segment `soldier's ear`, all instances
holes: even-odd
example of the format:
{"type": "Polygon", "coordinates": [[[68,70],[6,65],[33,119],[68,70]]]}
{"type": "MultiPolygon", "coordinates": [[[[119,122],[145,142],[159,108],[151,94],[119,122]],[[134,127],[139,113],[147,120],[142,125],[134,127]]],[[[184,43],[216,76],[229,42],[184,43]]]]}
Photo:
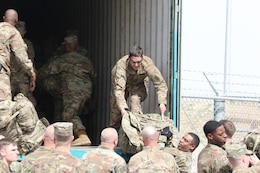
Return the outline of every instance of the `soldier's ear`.
{"type": "Polygon", "coordinates": [[[213,135],[210,133],[208,133],[207,138],[211,140],[213,139],[213,135]]]}
{"type": "Polygon", "coordinates": [[[190,148],[190,150],[191,152],[195,150],[196,147],[193,143],[190,148]]]}
{"type": "Polygon", "coordinates": [[[3,157],[7,154],[6,153],[4,149],[1,149],[0,152],[0,156],[3,157]]]}

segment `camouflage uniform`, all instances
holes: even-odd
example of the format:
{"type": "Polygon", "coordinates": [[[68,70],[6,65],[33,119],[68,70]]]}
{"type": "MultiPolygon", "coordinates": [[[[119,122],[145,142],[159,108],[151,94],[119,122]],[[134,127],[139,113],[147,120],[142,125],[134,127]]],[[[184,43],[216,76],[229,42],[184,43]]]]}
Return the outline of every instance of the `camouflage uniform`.
{"type": "Polygon", "coordinates": [[[20,34],[16,29],[15,27],[6,22],[1,22],[0,25],[0,63],[2,67],[0,69],[0,80],[1,78],[0,84],[1,88],[0,99],[7,99],[11,100],[12,98],[10,83],[10,52],[12,51],[15,55],[15,57],[18,61],[22,67],[23,71],[25,71],[30,77],[34,72],[33,65],[31,60],[29,59],[26,51],[26,47],[22,38],[20,34]]]}
{"type": "Polygon", "coordinates": [[[20,154],[28,153],[35,149],[42,141],[42,137],[45,132],[46,127],[39,119],[36,111],[32,103],[21,93],[14,98],[14,101],[6,100],[0,101],[0,134],[13,139],[17,142],[20,154]]]}
{"type": "Polygon", "coordinates": [[[22,173],[26,173],[31,172],[32,168],[33,165],[36,159],[52,151],[54,149],[48,148],[42,146],[36,151],[25,156],[25,157],[21,162],[20,167],[20,171],[18,172],[22,173]]]}
{"type": "Polygon", "coordinates": [[[85,164],[80,160],[70,154],[70,153],[66,151],[56,150],[51,151],[53,152],[49,152],[49,153],[42,156],[35,160],[31,173],[53,173],[55,172],[60,173],[66,172],[67,173],[86,173],[87,171],[85,164]]]}
{"type": "Polygon", "coordinates": [[[8,167],[9,166],[5,166],[7,165],[1,160],[0,161],[0,173],[10,173],[10,171],[8,167]]]}
{"type": "MultiPolygon", "coordinates": [[[[36,101],[34,97],[32,92],[30,92],[30,77],[24,72],[23,71],[19,64],[19,63],[15,58],[13,52],[11,55],[11,85],[12,93],[13,97],[19,93],[23,93],[33,104],[35,107],[36,105],[36,101]]],[[[24,38],[25,46],[27,46],[28,59],[29,58],[34,64],[34,60],[35,54],[32,42],[29,40],[24,38]]]]}
{"type": "Polygon", "coordinates": [[[138,114],[142,114],[141,106],[141,102],[145,100],[147,96],[147,86],[149,78],[151,79],[157,92],[158,100],[158,104],[167,104],[167,93],[168,89],[165,81],[159,70],[154,64],[151,58],[144,56],[140,67],[137,72],[131,68],[130,61],[129,63],[128,54],[119,60],[113,68],[111,73],[112,79],[112,84],[111,101],[110,99],[111,105],[111,118],[110,122],[112,126],[118,129],[121,123],[121,116],[120,109],[128,109],[126,98],[130,97],[131,112],[138,114]]]}
{"type": "Polygon", "coordinates": [[[173,173],[177,173],[179,172],[178,167],[175,160],[173,156],[160,150],[156,147],[149,147],[145,146],[143,150],[132,156],[129,161],[128,166],[129,173],[145,173],[149,172],[158,173],[167,173],[165,172],[173,173]]]}
{"type": "Polygon", "coordinates": [[[180,171],[180,173],[191,173],[192,171],[192,153],[190,152],[185,152],[181,151],[176,148],[173,147],[173,148],[166,147],[164,150],[165,152],[169,153],[174,156],[175,159],[180,171]]]}
{"type": "Polygon", "coordinates": [[[86,165],[88,172],[99,173],[105,172],[120,173],[126,173],[127,171],[127,165],[124,159],[116,153],[111,149],[107,147],[103,146],[100,146],[96,149],[91,151],[91,152],[83,154],[82,160],[86,165]]]}
{"type": "Polygon", "coordinates": [[[222,148],[216,145],[212,144],[208,144],[200,153],[198,157],[198,161],[197,165],[198,173],[225,173],[232,172],[232,167],[227,157],[227,155],[226,151],[222,148]]]}
{"type": "Polygon", "coordinates": [[[43,81],[43,88],[47,91],[53,96],[55,100],[59,100],[55,104],[55,106],[61,105],[62,113],[56,108],[55,115],[55,121],[63,120],[64,121],[69,121],[73,123],[74,132],[76,133],[81,130],[86,130],[81,121],[80,116],[85,102],[90,99],[92,91],[92,80],[94,73],[93,66],[91,62],[88,58],[83,56],[76,52],[72,52],[61,55],[63,56],[53,58],[50,62],[42,67],[39,71],[39,79],[43,81]]]}
{"type": "Polygon", "coordinates": [[[13,173],[20,173],[20,162],[19,161],[15,161],[11,163],[9,167],[10,168],[10,172],[13,173]]]}

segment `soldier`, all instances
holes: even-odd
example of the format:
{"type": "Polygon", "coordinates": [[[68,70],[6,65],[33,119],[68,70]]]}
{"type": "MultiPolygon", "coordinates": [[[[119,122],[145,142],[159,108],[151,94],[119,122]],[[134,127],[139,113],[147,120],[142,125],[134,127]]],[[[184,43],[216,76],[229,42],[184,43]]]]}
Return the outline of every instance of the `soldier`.
{"type": "Polygon", "coordinates": [[[33,67],[32,61],[29,59],[27,54],[25,45],[23,40],[20,34],[16,29],[14,26],[18,20],[18,16],[17,12],[13,9],[10,9],[6,10],[5,15],[3,18],[4,22],[0,23],[0,30],[1,28],[0,36],[1,34],[0,49],[1,55],[0,62],[0,72],[1,99],[6,99],[11,100],[12,98],[11,90],[10,85],[10,52],[12,51],[15,55],[15,57],[22,67],[23,70],[27,73],[30,78],[30,91],[33,91],[35,88],[35,82],[36,76],[33,67]]]}
{"type": "Polygon", "coordinates": [[[28,56],[26,51],[26,47],[22,38],[20,34],[14,26],[18,20],[18,16],[17,12],[13,9],[9,9],[5,11],[4,22],[0,23],[0,80],[0,123],[0,133],[15,140],[18,144],[19,148],[18,148],[21,154],[27,153],[31,151],[40,144],[42,136],[44,133],[46,127],[43,124],[39,119],[36,111],[34,107],[30,101],[21,93],[16,96],[12,102],[12,97],[10,83],[10,55],[11,51],[14,53],[15,57],[22,67],[22,68],[30,77],[30,91],[33,91],[35,88],[35,83],[36,77],[32,63],[28,56]]]}
{"type": "Polygon", "coordinates": [[[211,121],[206,122],[203,128],[206,138],[207,136],[208,143],[206,147],[199,153],[197,166],[198,172],[199,173],[228,173],[232,171],[232,167],[228,160],[226,151],[222,148],[226,141],[226,136],[227,136],[225,132],[224,126],[222,125],[217,121],[215,121],[211,120],[211,121]]]}
{"type": "Polygon", "coordinates": [[[4,138],[0,140],[0,173],[10,173],[10,164],[18,160],[18,157],[19,153],[17,144],[13,139],[9,138],[4,138]]]}
{"type": "Polygon", "coordinates": [[[54,137],[54,128],[53,123],[46,128],[46,129],[45,133],[43,137],[43,143],[44,145],[39,147],[36,151],[29,154],[25,156],[21,162],[20,166],[20,170],[18,172],[22,173],[26,173],[31,172],[32,167],[36,159],[51,151],[55,148],[54,137]]]}
{"type": "Polygon", "coordinates": [[[121,156],[114,152],[114,148],[117,146],[118,140],[118,136],[117,131],[113,128],[106,128],[102,130],[101,135],[101,144],[96,149],[84,154],[82,158],[82,162],[86,163],[87,169],[90,172],[97,172],[95,173],[104,172],[125,173],[127,172],[127,165],[125,161],[121,156]]]}
{"type": "Polygon", "coordinates": [[[143,150],[132,156],[129,161],[128,166],[129,173],[138,172],[162,172],[167,173],[165,172],[177,173],[179,172],[178,167],[175,160],[173,156],[161,150],[159,150],[157,143],[159,139],[159,134],[155,128],[150,126],[146,126],[142,131],[142,138],[144,145],[144,146],[143,150]]]}
{"type": "Polygon", "coordinates": [[[226,147],[227,155],[227,156],[229,160],[232,165],[233,171],[233,173],[256,173],[260,172],[260,163],[258,158],[252,151],[247,149],[245,144],[231,144],[226,147]]]}
{"type": "Polygon", "coordinates": [[[85,126],[83,124],[80,118],[85,102],[90,100],[92,92],[92,80],[94,77],[94,73],[93,66],[91,62],[88,58],[81,55],[76,51],[78,40],[76,36],[69,36],[64,38],[64,45],[67,52],[59,57],[54,57],[49,63],[44,65],[39,71],[39,78],[43,83],[44,89],[52,95],[54,99],[55,107],[55,121],[59,121],[59,120],[72,122],[74,127],[74,131],[78,138],[71,144],[75,146],[82,145],[91,145],[91,141],[87,135],[85,126]]]}
{"type": "Polygon", "coordinates": [[[133,46],[128,55],[126,55],[119,60],[115,65],[112,70],[111,74],[112,80],[111,105],[111,110],[110,125],[118,130],[120,128],[122,116],[127,115],[127,110],[129,110],[126,99],[129,97],[130,99],[130,105],[131,111],[135,114],[142,114],[141,106],[141,102],[145,100],[147,96],[147,86],[149,78],[151,79],[157,92],[159,107],[162,114],[166,111],[167,97],[167,93],[168,89],[165,81],[159,70],[154,64],[151,58],[147,56],[143,55],[143,51],[141,47],[137,46],[133,46]]]}
{"type": "Polygon", "coordinates": [[[69,122],[57,122],[53,124],[54,126],[54,134],[55,150],[53,150],[35,160],[34,164],[32,168],[32,173],[60,172],[73,173],[83,173],[87,172],[86,166],[83,163],[83,162],[70,154],[70,150],[71,142],[73,139],[73,124],[69,122]]]}
{"type": "MultiPolygon", "coordinates": [[[[12,54],[10,63],[11,67],[11,83],[12,95],[13,97],[19,93],[23,93],[33,104],[35,107],[36,105],[36,101],[33,95],[33,93],[34,92],[30,91],[30,78],[27,73],[23,72],[22,67],[20,66],[18,61],[14,58],[14,54],[12,54]]],[[[23,21],[18,21],[15,26],[20,33],[27,47],[27,51],[28,57],[34,64],[34,59],[35,55],[33,45],[31,41],[25,38],[24,37],[27,31],[26,30],[26,23],[23,21]]]]}
{"type": "Polygon", "coordinates": [[[164,150],[164,151],[173,155],[180,170],[180,173],[191,173],[192,169],[192,153],[198,146],[200,142],[200,141],[199,137],[195,134],[191,132],[188,132],[190,133],[185,134],[179,142],[179,143],[176,149],[176,147],[166,147],[164,150]]]}
{"type": "MultiPolygon", "coordinates": [[[[77,45],[76,51],[83,56],[88,57],[89,57],[89,54],[87,50],[83,47],[79,45],[77,45]]],[[[66,49],[65,49],[64,45],[60,45],[55,51],[53,54],[55,56],[59,56],[65,53],[66,53],[66,49]]],[[[74,36],[78,38],[79,35],[78,30],[71,29],[67,29],[69,30],[66,30],[66,37],[69,36],[74,36]]]]}

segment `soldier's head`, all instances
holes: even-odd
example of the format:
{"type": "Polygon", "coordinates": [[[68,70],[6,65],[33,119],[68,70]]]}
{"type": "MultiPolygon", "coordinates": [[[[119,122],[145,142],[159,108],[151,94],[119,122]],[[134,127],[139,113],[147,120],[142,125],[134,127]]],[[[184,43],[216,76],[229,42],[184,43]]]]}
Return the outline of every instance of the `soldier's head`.
{"type": "Polygon", "coordinates": [[[74,138],[73,133],[73,124],[69,122],[57,122],[53,124],[54,128],[54,139],[55,145],[56,147],[63,146],[70,146],[70,145],[74,138]]]}
{"type": "Polygon", "coordinates": [[[155,128],[151,126],[146,126],[148,127],[144,127],[144,129],[142,131],[142,140],[144,144],[144,146],[157,146],[157,143],[159,139],[159,134],[155,128]]]}
{"type": "Polygon", "coordinates": [[[70,36],[66,36],[64,39],[63,45],[65,46],[65,51],[68,52],[76,51],[77,50],[78,42],[78,36],[74,35],[68,35],[70,36]]]}
{"type": "MultiPolygon", "coordinates": [[[[233,168],[240,167],[245,167],[245,168],[249,167],[250,163],[250,157],[256,157],[251,150],[248,150],[245,144],[231,144],[226,146],[227,157],[232,165],[233,168]]],[[[258,160],[260,159],[255,158],[258,160]]]]}
{"type": "Polygon", "coordinates": [[[208,141],[208,143],[213,144],[219,146],[221,146],[225,144],[226,142],[226,138],[227,136],[225,132],[224,126],[217,121],[211,120],[207,122],[206,122],[203,128],[205,136],[207,137],[208,141]]]}
{"type": "Polygon", "coordinates": [[[12,9],[7,9],[5,12],[5,13],[3,17],[3,21],[9,23],[14,26],[15,26],[16,22],[17,24],[18,18],[18,14],[16,10],[12,9]]]}
{"type": "Polygon", "coordinates": [[[131,66],[134,70],[138,70],[138,69],[140,66],[142,62],[143,58],[143,51],[141,47],[139,46],[135,46],[137,45],[133,46],[131,50],[129,52],[129,62],[131,66]]]}
{"type": "Polygon", "coordinates": [[[2,138],[4,139],[0,139],[0,156],[1,158],[8,167],[11,163],[11,162],[16,161],[17,161],[19,153],[17,144],[13,139],[9,138],[2,138]]]}
{"type": "Polygon", "coordinates": [[[27,31],[26,28],[26,23],[23,21],[18,21],[15,25],[15,26],[20,33],[22,37],[24,37],[27,31]]]}
{"type": "Polygon", "coordinates": [[[101,145],[110,146],[108,147],[115,148],[117,146],[118,142],[118,134],[116,130],[113,128],[110,127],[106,128],[102,130],[100,140],[101,138],[101,145]]]}
{"type": "Polygon", "coordinates": [[[43,137],[44,146],[48,148],[55,148],[54,137],[54,125],[52,124],[50,125],[46,128],[45,133],[43,137]]]}
{"type": "Polygon", "coordinates": [[[199,137],[195,134],[191,132],[190,132],[186,134],[185,134],[180,141],[178,145],[178,149],[185,152],[193,152],[198,146],[200,142],[200,141],[199,137]]]}
{"type": "Polygon", "coordinates": [[[232,142],[232,139],[231,139],[236,131],[236,128],[233,122],[229,120],[221,120],[218,122],[223,125],[225,129],[225,133],[227,134],[227,142],[232,142]]]}

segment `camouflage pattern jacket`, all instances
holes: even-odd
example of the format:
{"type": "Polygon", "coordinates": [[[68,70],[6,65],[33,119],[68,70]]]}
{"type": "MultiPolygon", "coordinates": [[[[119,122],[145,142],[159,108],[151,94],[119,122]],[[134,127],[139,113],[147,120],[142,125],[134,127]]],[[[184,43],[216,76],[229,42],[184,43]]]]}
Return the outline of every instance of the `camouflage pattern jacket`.
{"type": "Polygon", "coordinates": [[[208,144],[200,153],[198,157],[198,161],[197,165],[198,173],[228,173],[232,172],[232,167],[227,157],[227,155],[226,151],[222,148],[216,145],[210,144],[208,144]]]}
{"type": "Polygon", "coordinates": [[[90,152],[83,155],[82,160],[86,165],[87,169],[89,173],[126,173],[127,171],[127,165],[124,159],[116,153],[112,149],[105,146],[97,146],[99,147],[94,150],[93,150],[90,152]]]}
{"type": "MultiPolygon", "coordinates": [[[[15,59],[13,52],[11,55],[11,60],[10,64],[11,64],[12,81],[15,82],[20,82],[20,81],[25,83],[25,82],[29,84],[29,79],[30,79],[28,75],[22,71],[22,69],[16,58],[15,59]]],[[[29,40],[24,38],[23,41],[24,39],[25,46],[27,49],[28,58],[34,63],[35,54],[32,42],[29,40]]]]}
{"type": "Polygon", "coordinates": [[[31,172],[32,168],[33,165],[36,159],[52,151],[54,149],[48,148],[42,146],[35,151],[25,156],[25,158],[21,161],[20,168],[19,172],[22,173],[27,173],[31,172]]]}
{"type": "Polygon", "coordinates": [[[179,168],[180,172],[181,173],[191,173],[192,171],[192,153],[190,152],[185,152],[181,151],[178,149],[174,147],[166,147],[164,150],[164,151],[173,155],[179,168]]]}
{"type": "Polygon", "coordinates": [[[150,172],[157,173],[179,173],[179,170],[175,160],[173,156],[163,151],[158,149],[158,147],[144,147],[144,149],[131,157],[129,162],[128,165],[129,173],[146,173],[150,172]]]}
{"type": "Polygon", "coordinates": [[[94,70],[91,61],[87,58],[76,52],[72,52],[64,54],[60,57],[55,57],[51,59],[49,63],[45,64],[38,72],[38,78],[42,80],[46,79],[46,81],[48,81],[44,86],[44,87],[48,92],[53,93],[57,92],[59,93],[70,92],[68,91],[80,92],[82,95],[82,92],[91,92],[92,90],[92,80],[95,76],[94,70]],[[56,78],[54,79],[56,80],[48,80],[45,78],[50,78],[52,77],[56,78]],[[82,86],[82,83],[84,83],[84,86],[82,86]],[[51,82],[55,83],[56,84],[52,84],[51,82]]]}
{"type": "Polygon", "coordinates": [[[69,152],[65,151],[57,150],[57,149],[42,156],[35,160],[34,164],[32,168],[32,173],[79,173],[86,173],[87,171],[85,164],[82,161],[75,157],[70,154],[69,152]]]}
{"type": "Polygon", "coordinates": [[[32,62],[28,57],[28,55],[26,51],[26,47],[24,42],[20,34],[17,29],[13,26],[6,22],[1,22],[0,25],[0,54],[1,58],[0,59],[0,63],[5,69],[8,73],[10,76],[10,52],[13,51],[18,62],[22,65],[22,69],[30,75],[34,70],[32,62]]]}
{"type": "Polygon", "coordinates": [[[167,104],[167,92],[168,90],[167,85],[161,73],[157,67],[153,63],[152,59],[147,56],[143,56],[143,61],[142,59],[141,65],[137,72],[131,68],[131,66],[129,62],[128,55],[127,55],[123,57],[115,64],[115,65],[112,70],[111,74],[112,78],[112,94],[114,94],[115,95],[117,104],[120,109],[123,108],[128,108],[128,106],[125,99],[125,90],[130,87],[138,84],[143,83],[147,86],[149,78],[151,79],[153,83],[157,93],[158,99],[158,103],[163,104],[167,104]]]}
{"type": "Polygon", "coordinates": [[[0,173],[10,173],[9,167],[1,160],[0,161],[0,173]]]}

